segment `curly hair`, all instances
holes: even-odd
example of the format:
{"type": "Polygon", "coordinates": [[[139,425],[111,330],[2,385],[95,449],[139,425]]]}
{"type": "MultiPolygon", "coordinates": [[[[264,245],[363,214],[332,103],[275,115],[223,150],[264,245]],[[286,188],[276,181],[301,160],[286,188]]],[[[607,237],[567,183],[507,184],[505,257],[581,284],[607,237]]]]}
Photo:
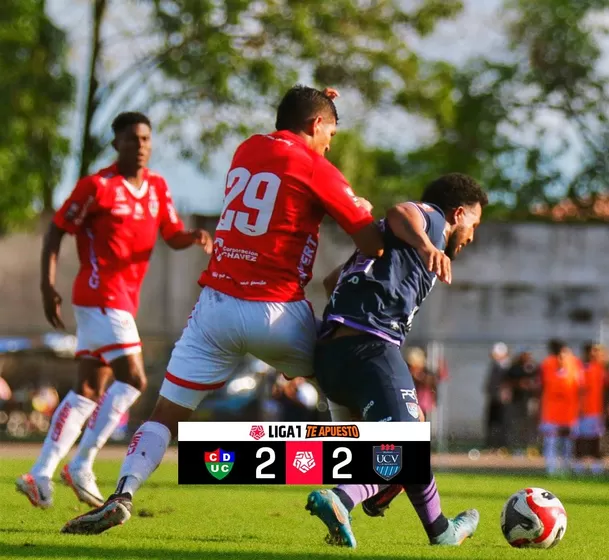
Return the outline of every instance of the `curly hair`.
{"type": "Polygon", "coordinates": [[[472,206],[479,203],[483,209],[488,203],[488,197],[486,193],[476,181],[471,177],[467,175],[459,173],[453,173],[442,176],[427,185],[421,197],[421,201],[436,205],[445,213],[461,206],[472,206]]]}

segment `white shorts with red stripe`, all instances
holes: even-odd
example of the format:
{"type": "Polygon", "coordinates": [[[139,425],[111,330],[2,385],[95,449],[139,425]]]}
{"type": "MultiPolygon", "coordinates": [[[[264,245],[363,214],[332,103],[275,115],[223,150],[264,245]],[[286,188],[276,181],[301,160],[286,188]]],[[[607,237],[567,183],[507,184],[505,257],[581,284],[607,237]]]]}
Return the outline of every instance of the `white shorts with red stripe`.
{"type": "Polygon", "coordinates": [[[241,300],[219,292],[209,287],[204,287],[181,336],[174,348],[167,369],[167,373],[160,392],[161,396],[179,405],[193,410],[197,408],[207,391],[221,388],[243,363],[246,354],[251,354],[290,378],[299,377],[311,377],[313,373],[313,356],[316,339],[316,324],[312,308],[306,300],[286,303],[241,300]]]}
{"type": "Polygon", "coordinates": [[[76,356],[97,359],[108,364],[120,357],[141,352],[141,341],[133,315],[127,311],[107,308],[77,306],[73,306],[77,327],[77,345],[76,356]]]}

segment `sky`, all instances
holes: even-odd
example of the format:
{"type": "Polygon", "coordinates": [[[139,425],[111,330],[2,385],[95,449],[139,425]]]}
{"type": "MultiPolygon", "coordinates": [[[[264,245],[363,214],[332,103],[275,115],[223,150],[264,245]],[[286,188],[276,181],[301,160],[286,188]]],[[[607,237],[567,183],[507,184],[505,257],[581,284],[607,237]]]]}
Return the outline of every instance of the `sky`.
{"type": "MultiPolygon", "coordinates": [[[[465,9],[457,20],[440,23],[430,37],[414,42],[413,47],[427,57],[440,59],[459,64],[471,57],[480,54],[501,56],[505,52],[500,13],[501,0],[465,0],[465,9]]],[[[193,164],[183,160],[169,147],[156,144],[150,166],[165,176],[180,210],[187,213],[214,214],[220,211],[224,188],[224,179],[232,154],[232,147],[218,154],[212,163],[212,170],[204,174],[193,164]]],[[[362,114],[355,103],[347,97],[340,98],[337,105],[345,127],[365,118],[368,125],[368,139],[379,145],[390,145],[405,149],[413,147],[429,139],[433,133],[428,124],[414,116],[405,115],[397,110],[391,114],[362,114]]],[[[47,0],[47,11],[56,24],[67,32],[70,43],[69,67],[79,82],[78,99],[82,101],[82,87],[88,59],[87,36],[89,32],[90,4],[89,0],[47,0]]],[[[112,38],[127,34],[136,35],[144,27],[148,12],[144,2],[131,9],[130,17],[124,17],[124,5],[118,0],[111,0],[109,12],[111,18],[103,30],[104,39],[113,45],[104,66],[109,72],[118,73],[131,61],[139,49],[144,50],[152,39],[145,37],[130,42],[127,50],[121,42],[114,43],[112,38]]],[[[60,204],[70,192],[77,178],[76,162],[71,158],[67,163],[62,181],[56,192],[55,203],[60,204]]],[[[74,139],[80,136],[82,124],[82,112],[79,103],[66,122],[66,134],[74,139]]],[[[603,62],[609,69],[609,59],[603,62]]],[[[115,113],[121,108],[114,108],[115,113]]]]}

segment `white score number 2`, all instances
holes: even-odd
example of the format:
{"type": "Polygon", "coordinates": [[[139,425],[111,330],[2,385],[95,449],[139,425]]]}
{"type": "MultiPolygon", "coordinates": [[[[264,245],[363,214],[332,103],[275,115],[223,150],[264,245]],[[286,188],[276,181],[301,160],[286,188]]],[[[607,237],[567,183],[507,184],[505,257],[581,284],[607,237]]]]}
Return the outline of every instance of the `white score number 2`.
{"type": "Polygon", "coordinates": [[[230,171],[227,178],[227,189],[220,219],[216,231],[228,231],[234,228],[245,235],[252,236],[261,236],[267,232],[273,212],[281,181],[277,175],[267,172],[260,172],[253,175],[245,167],[237,167],[230,171]],[[231,209],[231,204],[242,194],[242,203],[246,208],[258,212],[238,211],[231,209]],[[254,223],[250,223],[252,214],[256,214],[254,223]],[[263,191],[261,196],[258,195],[261,190],[263,191]]]}
{"type": "MultiPolygon", "coordinates": [[[[276,457],[275,452],[271,447],[261,447],[256,452],[256,458],[260,459],[265,454],[267,454],[269,458],[256,467],[256,479],[275,479],[276,477],[274,473],[263,473],[263,470],[268,466],[274,463],[276,457]]],[[[351,479],[353,474],[347,473],[341,473],[340,469],[351,463],[352,459],[352,453],[350,449],[346,447],[339,447],[334,450],[332,457],[335,459],[344,454],[345,455],[345,459],[334,466],[332,473],[333,479],[351,479]]]]}

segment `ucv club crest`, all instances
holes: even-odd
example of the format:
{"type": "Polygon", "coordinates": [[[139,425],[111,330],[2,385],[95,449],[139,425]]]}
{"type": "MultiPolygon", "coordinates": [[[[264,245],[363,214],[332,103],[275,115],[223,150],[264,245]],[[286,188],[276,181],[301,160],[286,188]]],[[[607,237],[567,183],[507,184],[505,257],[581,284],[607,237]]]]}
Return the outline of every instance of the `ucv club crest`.
{"type": "Polygon", "coordinates": [[[395,477],[402,469],[402,447],[391,444],[386,444],[378,446],[373,446],[373,467],[376,473],[385,480],[388,481],[395,477]]]}

